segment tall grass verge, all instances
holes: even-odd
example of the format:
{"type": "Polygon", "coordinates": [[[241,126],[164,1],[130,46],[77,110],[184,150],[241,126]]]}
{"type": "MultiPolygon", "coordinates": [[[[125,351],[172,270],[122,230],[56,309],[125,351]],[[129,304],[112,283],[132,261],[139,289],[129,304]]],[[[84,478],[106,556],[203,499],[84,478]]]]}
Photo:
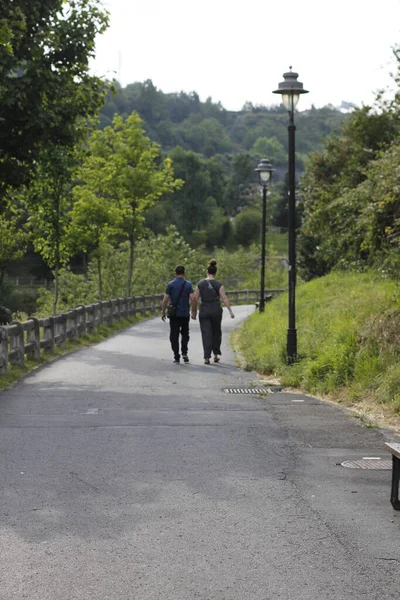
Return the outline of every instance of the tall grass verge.
{"type": "Polygon", "coordinates": [[[294,365],[286,366],[286,343],[288,304],[287,293],[266,305],[264,314],[254,313],[244,324],[239,335],[239,346],[248,368],[263,374],[272,375],[279,378],[283,385],[299,388],[312,393],[334,397],[353,405],[365,400],[377,407],[388,409],[394,414],[400,414],[400,295],[398,285],[374,272],[358,273],[337,272],[297,287],[296,305],[297,309],[298,359],[294,365]]]}

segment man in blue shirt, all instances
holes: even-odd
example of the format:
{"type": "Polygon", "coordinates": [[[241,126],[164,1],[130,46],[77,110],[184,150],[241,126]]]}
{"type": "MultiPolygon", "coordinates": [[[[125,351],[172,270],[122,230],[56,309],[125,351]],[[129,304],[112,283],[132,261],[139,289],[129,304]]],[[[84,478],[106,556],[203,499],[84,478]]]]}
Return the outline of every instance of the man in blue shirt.
{"type": "Polygon", "coordinates": [[[185,272],[184,266],[178,265],[175,270],[176,278],[168,283],[162,303],[162,320],[165,321],[167,307],[169,303],[176,307],[176,314],[169,317],[170,325],[170,341],[174,357],[174,363],[180,363],[179,342],[179,337],[181,334],[181,352],[184,363],[188,363],[189,322],[190,316],[189,303],[193,304],[194,300],[194,291],[191,282],[186,280],[184,276],[185,272]]]}

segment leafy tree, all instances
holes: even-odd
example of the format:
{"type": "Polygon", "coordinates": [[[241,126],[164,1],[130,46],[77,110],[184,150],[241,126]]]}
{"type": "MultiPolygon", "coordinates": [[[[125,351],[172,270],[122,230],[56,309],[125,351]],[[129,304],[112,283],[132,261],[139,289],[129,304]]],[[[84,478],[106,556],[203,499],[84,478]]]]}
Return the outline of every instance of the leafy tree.
{"type": "MultiPolygon", "coordinates": [[[[70,268],[67,266],[59,269],[59,292],[58,307],[60,311],[67,311],[77,307],[80,304],[86,305],[98,301],[96,289],[95,281],[81,274],[76,274],[72,272],[70,268]]],[[[49,315],[53,308],[54,298],[53,292],[47,288],[39,288],[39,296],[37,300],[37,307],[36,316],[44,317],[49,315]]]]}
{"type": "Polygon", "coordinates": [[[55,278],[53,302],[53,314],[56,314],[59,295],[59,278],[60,268],[66,265],[71,255],[71,247],[68,236],[69,232],[72,206],[72,183],[77,166],[78,156],[76,151],[61,147],[57,147],[42,151],[37,170],[37,177],[32,183],[27,193],[30,218],[29,220],[33,235],[34,248],[43,258],[49,267],[54,270],[55,278]]]}
{"type": "MultiPolygon", "coordinates": [[[[349,190],[336,200],[338,216],[332,224],[333,228],[332,236],[336,242],[336,263],[346,266],[379,264],[386,263],[389,267],[391,263],[391,256],[395,257],[395,264],[398,264],[400,241],[400,175],[398,167],[400,159],[400,145],[397,140],[389,149],[381,153],[376,160],[370,163],[365,180],[355,188],[349,190]]],[[[398,278],[398,270],[393,273],[398,278]]],[[[327,243],[326,251],[330,248],[327,243]]]]}
{"type": "MultiPolygon", "coordinates": [[[[102,263],[104,258],[110,250],[110,244],[116,237],[116,229],[119,224],[120,215],[117,206],[104,197],[96,194],[87,186],[78,186],[73,189],[74,201],[68,233],[68,239],[71,246],[74,250],[82,250],[97,263],[98,299],[103,300],[102,269],[102,263]]],[[[85,166],[79,175],[83,178],[90,177],[92,173],[85,173],[85,166]]]]}
{"type": "MultiPolygon", "coordinates": [[[[274,185],[271,204],[272,208],[271,213],[272,213],[271,222],[275,226],[286,228],[288,227],[288,204],[289,188],[288,173],[286,173],[283,181],[276,185],[274,185]]],[[[299,211],[295,211],[297,216],[299,211]]]]}
{"type": "Polygon", "coordinates": [[[377,160],[370,165],[366,181],[358,187],[356,191],[359,197],[358,202],[361,207],[359,225],[365,232],[363,243],[363,250],[367,250],[373,256],[383,250],[393,248],[397,253],[400,245],[400,144],[397,139],[388,150],[380,154],[377,160]]]}
{"type": "Polygon", "coordinates": [[[287,149],[287,140],[288,136],[287,131],[287,113],[278,116],[274,112],[273,117],[267,113],[259,113],[251,113],[245,115],[242,123],[243,127],[241,134],[240,144],[246,151],[250,151],[257,139],[261,138],[265,138],[269,139],[274,138],[287,149]]]}
{"type": "Polygon", "coordinates": [[[0,20],[0,49],[2,53],[7,54],[12,54],[13,50],[12,43],[13,32],[12,27],[17,28],[17,26],[21,27],[23,24],[23,20],[22,13],[18,9],[13,12],[9,1],[8,5],[3,6],[3,12],[2,16],[0,20]]]}
{"type": "Polygon", "coordinates": [[[0,215],[0,287],[2,286],[6,272],[10,262],[20,260],[25,255],[29,234],[25,226],[25,209],[20,196],[9,194],[3,211],[0,215]]]}
{"type": "Polygon", "coordinates": [[[193,152],[184,150],[179,147],[170,152],[170,157],[173,163],[176,176],[184,182],[180,190],[175,193],[173,197],[166,200],[168,208],[168,213],[171,223],[175,224],[179,231],[186,239],[190,238],[193,230],[205,228],[211,216],[215,203],[211,202],[206,203],[207,198],[209,198],[211,193],[212,185],[210,174],[207,168],[207,162],[199,155],[193,152]]]}
{"type": "MultiPolygon", "coordinates": [[[[223,282],[225,289],[259,289],[260,281],[260,265],[261,249],[259,244],[252,244],[248,248],[240,247],[234,252],[223,248],[216,250],[215,255],[218,265],[218,278],[223,282]]],[[[266,287],[275,288],[284,288],[287,284],[287,273],[280,262],[276,260],[274,252],[272,248],[267,245],[266,276],[266,287]]]]}
{"type": "Polygon", "coordinates": [[[244,247],[249,247],[253,242],[258,242],[260,238],[261,224],[262,219],[259,207],[247,207],[235,217],[234,224],[234,234],[237,244],[244,247]]]}
{"type": "Polygon", "coordinates": [[[210,182],[210,188],[209,195],[214,198],[218,207],[223,207],[224,197],[227,182],[225,173],[226,169],[222,160],[221,155],[217,155],[210,158],[206,161],[205,166],[209,174],[210,182]]]}
{"type": "Polygon", "coordinates": [[[117,209],[119,217],[117,231],[120,238],[128,240],[130,252],[126,288],[128,297],[131,293],[132,280],[136,242],[145,232],[145,213],[154,206],[159,198],[164,194],[173,192],[181,186],[181,182],[174,178],[171,158],[161,159],[160,147],[143,134],[142,121],[135,112],[125,120],[118,116],[113,119],[113,126],[94,132],[90,142],[90,155],[86,158],[83,169],[84,177],[81,188],[81,193],[88,194],[88,197],[98,196],[112,202],[117,209]]]}
{"type": "Polygon", "coordinates": [[[141,293],[161,293],[165,291],[166,283],[174,277],[174,270],[177,264],[184,264],[186,272],[186,277],[195,284],[203,274],[205,267],[205,256],[201,250],[193,250],[180,234],[174,226],[169,226],[165,234],[156,236],[152,234],[138,242],[137,249],[137,258],[135,264],[135,282],[141,293]]]}
{"type": "MultiPolygon", "coordinates": [[[[161,233],[168,224],[174,224],[189,242],[197,246],[202,243],[213,244],[206,230],[210,232],[211,236],[215,241],[215,235],[210,231],[215,231],[214,215],[221,213],[217,209],[223,207],[226,186],[225,167],[220,155],[207,159],[198,154],[176,147],[170,154],[174,167],[174,172],[184,183],[181,189],[171,197],[167,197],[147,215],[147,222],[154,233],[161,233]]],[[[218,236],[219,240],[228,238],[230,227],[224,217],[224,234],[218,236]]]]}
{"type": "Polygon", "coordinates": [[[248,153],[240,153],[233,157],[230,176],[228,180],[224,202],[224,207],[227,214],[232,215],[236,214],[240,208],[242,208],[249,202],[249,198],[253,195],[248,193],[250,188],[255,181],[254,169],[256,165],[253,157],[248,153]]]}
{"type": "Polygon", "coordinates": [[[197,115],[193,115],[184,121],[181,125],[181,129],[184,141],[196,152],[203,154],[208,157],[218,153],[227,152],[231,150],[232,146],[232,142],[228,133],[216,118],[205,118],[201,119],[197,115]]]}
{"type": "Polygon", "coordinates": [[[288,159],[287,153],[284,147],[280,141],[275,137],[271,138],[261,137],[255,141],[251,151],[257,158],[267,157],[273,162],[274,166],[286,164],[288,159]]]}
{"type": "Polygon", "coordinates": [[[331,136],[326,140],[322,152],[311,154],[301,185],[301,208],[303,216],[303,222],[299,240],[299,265],[302,276],[307,279],[327,273],[347,252],[354,253],[354,244],[359,245],[360,241],[355,236],[355,226],[362,208],[348,201],[348,191],[354,189],[366,179],[370,162],[377,157],[382,150],[386,148],[396,136],[398,131],[397,115],[389,112],[372,112],[368,106],[354,111],[344,125],[341,136],[331,136]],[[344,244],[341,250],[338,244],[340,239],[344,244]]]}
{"type": "Polygon", "coordinates": [[[168,94],[166,98],[166,110],[168,111],[169,119],[174,123],[180,123],[189,117],[191,113],[199,113],[201,105],[199,97],[197,93],[193,92],[190,95],[183,92],[178,93],[180,94],[168,94]]]}
{"type": "Polygon", "coordinates": [[[212,250],[216,247],[234,246],[233,229],[230,218],[226,216],[221,208],[217,207],[213,198],[208,198],[206,203],[210,207],[214,201],[214,208],[211,209],[211,215],[208,223],[205,229],[201,230],[193,230],[191,237],[191,245],[197,248],[198,247],[205,246],[208,250],[212,250]]]}
{"type": "Polygon", "coordinates": [[[232,246],[234,242],[233,235],[233,229],[231,219],[224,214],[221,208],[216,207],[213,213],[205,231],[205,244],[208,249],[213,249],[217,247],[227,247],[232,246]]]}
{"type": "Polygon", "coordinates": [[[166,115],[164,107],[163,94],[159,91],[150,79],[143,83],[137,83],[129,84],[126,89],[127,102],[130,108],[130,112],[134,111],[140,114],[141,118],[147,122],[151,126],[152,126],[159,121],[164,119],[166,115]]]}
{"type": "Polygon", "coordinates": [[[54,146],[74,147],[82,130],[76,127],[77,120],[83,120],[96,113],[102,103],[104,82],[89,73],[89,61],[94,55],[94,38],[107,27],[108,16],[99,0],[29,0],[3,0],[0,30],[0,111],[1,122],[0,133],[0,202],[9,186],[16,188],[27,184],[34,175],[43,148],[54,146]]]}

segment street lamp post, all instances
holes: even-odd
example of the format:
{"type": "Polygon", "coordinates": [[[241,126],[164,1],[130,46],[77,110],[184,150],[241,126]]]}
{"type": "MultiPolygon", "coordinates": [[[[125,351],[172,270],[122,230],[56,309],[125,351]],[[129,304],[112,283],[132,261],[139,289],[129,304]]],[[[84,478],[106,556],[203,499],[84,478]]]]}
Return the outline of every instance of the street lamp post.
{"type": "Polygon", "coordinates": [[[255,170],[259,176],[259,182],[263,190],[263,206],[262,215],[261,248],[261,273],[260,294],[259,309],[260,313],[264,312],[265,302],[265,264],[266,242],[266,208],[267,188],[270,182],[274,170],[269,160],[267,159],[262,159],[255,170]]]}
{"type": "Polygon", "coordinates": [[[295,139],[294,110],[299,100],[301,94],[309,93],[303,89],[303,84],[297,80],[298,74],[291,71],[292,67],[290,67],[290,71],[283,75],[284,81],[278,84],[278,89],[272,93],[282,94],[282,101],[289,113],[288,136],[288,171],[289,187],[288,210],[288,249],[289,271],[289,303],[288,320],[287,343],[287,364],[293,364],[297,356],[297,337],[295,303],[296,273],[296,214],[295,191],[295,139]]]}

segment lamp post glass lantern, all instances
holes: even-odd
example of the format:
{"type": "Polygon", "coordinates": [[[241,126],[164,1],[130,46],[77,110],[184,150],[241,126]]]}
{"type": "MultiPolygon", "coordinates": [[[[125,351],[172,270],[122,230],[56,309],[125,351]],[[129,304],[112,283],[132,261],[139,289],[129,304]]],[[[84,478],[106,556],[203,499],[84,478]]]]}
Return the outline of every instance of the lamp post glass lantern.
{"type": "Polygon", "coordinates": [[[274,170],[269,160],[267,159],[262,159],[255,170],[258,174],[259,178],[259,182],[262,187],[263,191],[262,227],[261,234],[261,271],[260,294],[259,309],[260,313],[264,312],[265,302],[265,262],[266,240],[266,208],[267,188],[271,180],[272,174],[274,170]]]}
{"type": "Polygon", "coordinates": [[[289,114],[288,135],[288,178],[289,186],[288,209],[288,249],[289,271],[289,301],[288,320],[287,343],[287,363],[292,364],[296,360],[297,352],[297,338],[295,304],[296,272],[296,216],[295,193],[295,139],[294,110],[298,103],[301,95],[309,92],[303,88],[303,84],[297,80],[298,74],[292,71],[290,66],[290,71],[283,75],[284,81],[278,84],[278,89],[272,93],[281,94],[283,104],[287,109],[289,114]]]}

